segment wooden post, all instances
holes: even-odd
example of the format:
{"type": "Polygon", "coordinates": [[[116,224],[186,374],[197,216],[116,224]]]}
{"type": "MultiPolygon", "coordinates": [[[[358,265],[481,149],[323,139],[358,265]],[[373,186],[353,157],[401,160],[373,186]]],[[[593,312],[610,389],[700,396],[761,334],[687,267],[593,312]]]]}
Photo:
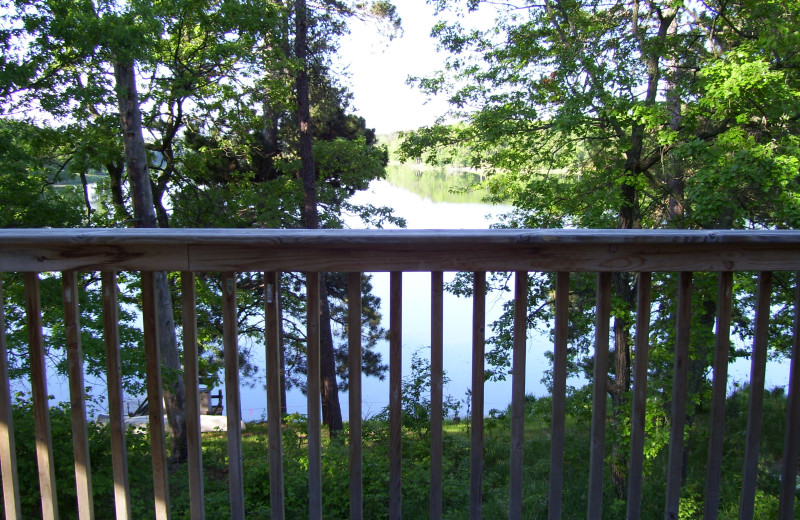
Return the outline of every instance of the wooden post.
{"type": "Polygon", "coordinates": [[[9,520],[21,520],[21,513],[20,496],[17,469],[16,452],[13,423],[13,411],[9,383],[7,350],[5,334],[5,319],[2,275],[0,272],[0,469],[2,478],[5,518],[9,520]]]}
{"type": "Polygon", "coordinates": [[[569,272],[558,272],[556,282],[556,296],[553,378],[552,429],[551,441],[548,516],[550,520],[560,520],[562,509],[562,495],[564,470],[565,419],[566,397],[567,362],[569,312],[569,272]]]}
{"type": "Polygon", "coordinates": [[[281,394],[280,384],[281,376],[280,350],[281,344],[280,332],[281,316],[280,298],[281,294],[280,285],[280,273],[274,272],[266,272],[264,294],[265,298],[266,332],[265,344],[267,389],[268,437],[269,446],[270,504],[272,520],[284,520],[285,514],[283,468],[281,394]]]}
{"type": "Polygon", "coordinates": [[[716,520],[719,506],[722,468],[725,407],[727,387],[730,339],[730,330],[732,303],[732,272],[721,272],[718,279],[717,308],[714,361],[713,365],[713,380],[708,458],[706,473],[704,512],[704,520],[716,520]]]}
{"type": "Polygon", "coordinates": [[[157,520],[168,520],[170,516],[170,510],[164,417],[160,351],[158,345],[158,330],[155,277],[154,272],[150,271],[142,271],[142,287],[144,338],[146,366],[149,425],[153,476],[155,516],[157,520]]]}
{"type": "Polygon", "coordinates": [[[322,488],[321,465],[321,393],[320,326],[320,273],[310,271],[307,275],[307,370],[308,374],[307,395],[308,452],[309,490],[309,520],[322,520],[322,488]]]}
{"type": "Polygon", "coordinates": [[[748,420],[745,448],[745,455],[739,513],[741,520],[749,520],[753,518],[758,468],[763,411],[762,407],[765,381],[765,373],[769,332],[770,305],[772,281],[772,272],[761,272],[759,276],[755,315],[755,330],[751,366],[748,420]]]}
{"type": "Polygon", "coordinates": [[[56,520],[58,515],[55,472],[51,436],[46,378],[44,341],[42,327],[42,314],[38,273],[24,273],[25,282],[26,312],[30,353],[32,398],[33,402],[37,458],[43,520],[56,520]]]}
{"type": "Polygon", "coordinates": [[[611,278],[609,273],[598,273],[596,331],[595,344],[591,442],[588,509],[587,517],[591,520],[599,520],[602,516],[603,482],[603,469],[605,453],[605,441],[606,407],[608,377],[609,331],[611,288],[611,278]]]}
{"type": "Polygon", "coordinates": [[[795,273],[795,292],[792,353],[791,359],[786,431],[782,467],[781,489],[778,520],[792,520],[794,516],[794,506],[798,458],[800,454],[800,273],[795,273]]]}
{"type": "Polygon", "coordinates": [[[80,314],[77,275],[76,271],[64,271],[62,275],[65,337],[66,341],[72,426],[72,438],[74,458],[74,467],[76,482],[76,490],[79,518],[83,520],[89,520],[94,518],[93,499],[85,403],[85,390],[83,370],[83,358],[81,344],[81,335],[79,319],[80,314]]]}
{"type": "Polygon", "coordinates": [[[390,419],[390,449],[389,453],[390,465],[389,490],[389,520],[402,520],[402,369],[402,272],[390,272],[390,329],[389,333],[390,353],[390,395],[389,399],[390,419]]]}
{"type": "Polygon", "coordinates": [[[185,270],[181,275],[181,288],[184,366],[184,382],[186,402],[187,452],[187,462],[189,477],[190,515],[193,520],[201,520],[205,518],[203,472],[199,395],[199,375],[196,306],[196,292],[194,274],[185,270]]]}
{"type": "Polygon", "coordinates": [[[363,520],[362,434],[362,412],[361,408],[362,392],[361,388],[362,368],[361,309],[362,305],[361,286],[361,272],[348,273],[348,343],[349,377],[349,440],[350,462],[350,520],[363,520]]]}
{"type": "Polygon", "coordinates": [[[431,272],[431,403],[430,490],[429,519],[441,519],[442,511],[442,469],[443,447],[443,275],[441,271],[431,272]]]}
{"type": "Polygon", "coordinates": [[[127,520],[131,518],[131,506],[125,433],[124,414],[122,402],[122,382],[119,346],[119,334],[118,325],[119,321],[118,292],[116,281],[116,273],[105,271],[101,273],[102,282],[103,316],[109,412],[109,425],[111,437],[112,461],[116,518],[118,520],[127,520]]]}
{"type": "Polygon", "coordinates": [[[481,519],[484,434],[484,365],[485,339],[485,297],[486,289],[485,272],[475,272],[473,288],[472,363],[472,383],[471,446],[470,493],[470,520],[477,520],[481,519]]]}
{"type": "Polygon", "coordinates": [[[240,388],[239,379],[237,313],[236,300],[236,275],[232,272],[223,272],[222,277],[223,299],[223,344],[225,365],[224,369],[225,379],[227,418],[227,432],[229,467],[229,486],[231,513],[231,518],[237,520],[244,519],[243,463],[242,458],[240,388]]]}
{"type": "Polygon", "coordinates": [[[677,303],[676,340],[673,371],[672,410],[669,450],[665,515],[665,520],[678,519],[682,471],[684,431],[686,420],[687,392],[689,356],[689,347],[692,289],[692,273],[686,272],[680,272],[677,303]]]}
{"type": "Polygon", "coordinates": [[[637,303],[636,332],[634,358],[634,391],[631,420],[631,438],[629,466],[627,516],[628,520],[639,519],[641,514],[641,501],[646,411],[647,369],[648,365],[651,291],[651,273],[644,272],[639,273],[637,303]]]}
{"type": "Polygon", "coordinates": [[[514,324],[512,374],[512,398],[509,503],[509,520],[522,520],[522,499],[525,409],[525,380],[527,333],[527,311],[528,277],[527,272],[517,271],[515,277],[514,324]]]}

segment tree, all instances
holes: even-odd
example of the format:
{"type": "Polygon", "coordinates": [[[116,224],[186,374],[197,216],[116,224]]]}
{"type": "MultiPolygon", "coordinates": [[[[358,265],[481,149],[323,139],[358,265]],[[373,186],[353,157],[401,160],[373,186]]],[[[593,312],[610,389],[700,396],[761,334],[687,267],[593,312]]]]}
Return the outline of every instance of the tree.
{"type": "MultiPolygon", "coordinates": [[[[4,70],[0,77],[5,112],[37,111],[58,122],[52,133],[68,143],[70,134],[79,145],[62,153],[87,190],[87,172],[106,173],[99,209],[86,208],[92,224],[106,226],[247,226],[298,227],[297,215],[316,216],[321,227],[341,227],[341,211],[355,212],[375,225],[390,217],[387,208],[356,207],[347,202],[348,196],[383,174],[387,154],[374,145],[374,135],[360,118],[345,114],[349,98],[331,77],[328,61],[348,17],[379,18],[398,25],[393,6],[385,2],[362,4],[328,3],[308,15],[304,24],[286,4],[251,5],[247,0],[219,4],[190,1],[150,5],[123,2],[97,5],[66,0],[8,5],[3,17],[4,70]],[[304,84],[305,133],[299,133],[297,104],[290,93],[300,82],[304,84]],[[306,194],[290,178],[303,162],[311,165],[305,172],[306,194]],[[309,32],[306,43],[290,30],[293,20],[309,32]],[[209,209],[230,215],[226,222],[209,222],[209,209]],[[303,197],[316,197],[301,214],[303,197]],[[314,155],[320,155],[318,168],[313,166],[314,155]],[[312,131],[319,142],[311,144],[312,131]],[[305,73],[303,83],[295,79],[305,73]]],[[[171,361],[166,379],[180,385],[178,352],[169,292],[171,281],[164,273],[158,277],[163,359],[171,361]]],[[[335,411],[337,362],[342,363],[329,326],[323,326],[327,373],[324,388],[326,421],[338,430],[342,421],[335,411]]],[[[168,404],[175,459],[181,459],[181,389],[176,387],[168,404]]],[[[216,320],[208,318],[205,365],[211,371],[218,366],[216,320]]],[[[365,355],[366,373],[381,375],[385,368],[377,357],[365,355]]],[[[207,299],[219,294],[213,277],[201,277],[207,299]]],[[[373,320],[364,354],[383,332],[373,320]]],[[[338,320],[341,306],[326,300],[325,310],[338,320]]],[[[257,294],[257,276],[242,285],[257,294]]],[[[244,327],[244,335],[258,334],[256,329],[244,327]]],[[[244,309],[258,297],[246,296],[244,309]]],[[[213,311],[215,304],[202,302],[201,306],[213,311]]],[[[242,357],[244,371],[253,369],[242,357]]]]}
{"type": "MultiPolygon", "coordinates": [[[[460,20],[439,22],[432,32],[450,54],[445,72],[416,81],[428,93],[449,95],[453,116],[466,124],[424,128],[405,136],[404,154],[419,157],[432,150],[455,145],[470,147],[474,164],[491,174],[485,185],[494,201],[510,201],[517,209],[499,225],[510,227],[678,228],[795,228],[798,223],[798,147],[800,108],[796,101],[800,86],[797,65],[800,40],[795,29],[800,9],[784,2],[670,2],[548,0],[495,6],[497,21],[489,30],[464,27],[460,20]]],[[[619,421],[630,385],[631,344],[637,277],[632,273],[614,275],[613,321],[614,345],[610,390],[613,420],[619,421]]],[[[707,338],[713,329],[716,306],[710,281],[696,276],[694,283],[692,338],[691,389],[695,395],[704,391],[710,359],[707,338]]],[[[591,279],[573,275],[573,343],[586,356],[592,303],[591,279]]],[[[672,341],[672,277],[656,280],[656,317],[653,335],[663,347],[672,341]]],[[[534,325],[550,318],[548,276],[532,277],[529,318],[534,325]]],[[[499,364],[508,363],[508,315],[495,325],[494,354],[499,364]]],[[[612,477],[618,493],[624,492],[623,456],[616,445],[612,457],[612,477]]],[[[437,8],[491,9],[491,3],[440,1],[437,8]]],[[[774,302],[788,302],[791,283],[780,278],[774,302]]],[[[740,331],[749,331],[747,301],[740,300],[740,331]]],[[[655,379],[654,392],[666,392],[672,383],[665,377],[655,379]]],[[[742,286],[753,283],[744,278],[736,282],[742,286]]]]}

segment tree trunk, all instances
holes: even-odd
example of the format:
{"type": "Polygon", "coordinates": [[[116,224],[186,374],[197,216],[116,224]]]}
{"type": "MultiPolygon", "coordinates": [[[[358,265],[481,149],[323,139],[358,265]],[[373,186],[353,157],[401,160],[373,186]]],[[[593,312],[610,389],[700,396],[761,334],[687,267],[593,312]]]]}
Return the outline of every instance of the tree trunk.
{"type": "MultiPolygon", "coordinates": [[[[319,225],[316,190],[316,172],[313,154],[310,112],[309,82],[306,68],[307,60],[307,34],[308,30],[307,9],[305,0],[295,0],[295,52],[299,65],[296,75],[296,83],[300,144],[301,169],[300,176],[304,191],[303,226],[309,229],[317,229],[319,225]]],[[[323,417],[323,422],[329,426],[330,435],[334,436],[343,429],[341,411],[336,380],[334,349],[330,327],[330,306],[327,293],[327,285],[323,274],[321,281],[320,349],[322,378],[321,393],[323,417]]]]}
{"type": "Polygon", "coordinates": [[[323,421],[328,427],[332,435],[339,431],[343,430],[343,421],[338,392],[338,387],[336,376],[335,358],[333,344],[333,337],[331,327],[331,317],[328,291],[327,276],[323,275],[321,279],[321,308],[320,329],[321,361],[321,388],[323,421]]]}
{"type": "MultiPolygon", "coordinates": [[[[141,115],[136,87],[133,60],[125,63],[115,62],[114,66],[116,86],[122,129],[123,141],[134,212],[134,226],[140,228],[157,228],[157,222],[153,201],[149,171],[141,123],[141,115]]],[[[165,404],[171,441],[171,449],[170,458],[174,461],[184,461],[187,455],[185,411],[184,401],[185,393],[176,336],[171,297],[166,272],[156,272],[156,290],[160,355],[164,372],[165,404]]]]}

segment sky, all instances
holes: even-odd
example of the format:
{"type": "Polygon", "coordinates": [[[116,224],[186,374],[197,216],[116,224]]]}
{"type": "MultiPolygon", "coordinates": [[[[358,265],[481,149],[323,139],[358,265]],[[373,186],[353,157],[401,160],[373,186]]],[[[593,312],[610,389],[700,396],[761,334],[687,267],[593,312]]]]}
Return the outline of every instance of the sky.
{"type": "Polygon", "coordinates": [[[436,20],[433,13],[433,6],[427,4],[425,0],[395,0],[395,5],[402,22],[404,35],[391,41],[386,36],[381,36],[373,24],[358,22],[351,23],[351,34],[342,40],[339,59],[351,76],[343,81],[354,95],[353,106],[355,113],[365,118],[367,127],[375,129],[379,135],[400,130],[411,130],[426,125],[430,125],[447,110],[447,103],[442,99],[427,100],[427,96],[405,82],[409,76],[423,76],[442,68],[445,54],[436,52],[436,43],[430,36],[430,30],[436,20]]]}

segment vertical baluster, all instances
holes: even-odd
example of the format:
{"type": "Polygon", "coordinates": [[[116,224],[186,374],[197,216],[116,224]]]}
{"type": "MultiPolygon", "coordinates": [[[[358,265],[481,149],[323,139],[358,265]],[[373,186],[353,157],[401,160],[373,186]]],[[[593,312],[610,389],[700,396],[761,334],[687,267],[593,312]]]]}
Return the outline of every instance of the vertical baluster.
{"type": "Polygon", "coordinates": [[[598,273],[596,330],[593,384],[593,397],[589,486],[588,519],[600,519],[602,515],[603,471],[603,466],[605,454],[605,436],[607,385],[608,378],[609,328],[610,313],[611,277],[610,273],[598,273]]]}
{"type": "Polygon", "coordinates": [[[713,368],[713,378],[710,433],[705,492],[704,515],[704,520],[713,520],[717,518],[720,495],[723,451],[723,442],[725,411],[725,404],[727,387],[730,340],[730,329],[732,302],[732,281],[733,277],[731,272],[721,272],[718,281],[715,350],[713,368]]]}
{"type": "Polygon", "coordinates": [[[549,519],[553,520],[560,519],[562,514],[562,495],[564,470],[565,418],[566,396],[568,329],[569,321],[569,272],[558,272],[556,282],[555,325],[553,375],[552,430],[551,441],[550,466],[549,500],[548,505],[549,519]]]}
{"type": "Polygon", "coordinates": [[[643,271],[639,276],[638,284],[636,334],[635,345],[634,388],[631,422],[631,436],[630,457],[628,481],[628,492],[627,515],[628,520],[640,519],[641,510],[641,501],[643,462],[644,435],[646,414],[646,398],[649,339],[651,285],[651,274],[643,271]]]}
{"type": "Polygon", "coordinates": [[[528,277],[527,272],[515,272],[515,281],[514,324],[512,374],[512,401],[509,498],[509,520],[520,520],[522,516],[522,494],[525,403],[525,386],[527,323],[527,305],[528,277]]]}
{"type": "Polygon", "coordinates": [[[759,276],[755,316],[755,331],[751,366],[748,423],[746,438],[742,488],[740,500],[740,519],[753,519],[762,420],[763,412],[762,408],[764,391],[770,309],[772,272],[762,272],[759,276]]]}
{"type": "Polygon", "coordinates": [[[307,273],[307,370],[308,374],[307,393],[308,420],[309,516],[310,520],[322,520],[321,451],[321,404],[320,400],[321,378],[320,343],[320,273],[307,273]]]}
{"type": "Polygon", "coordinates": [[[390,277],[390,330],[389,334],[390,350],[390,395],[389,399],[390,415],[390,449],[389,514],[390,520],[401,520],[402,516],[402,411],[402,279],[402,272],[391,272],[390,277]]]}
{"type": "Polygon", "coordinates": [[[2,480],[5,518],[11,520],[21,520],[19,483],[18,479],[15,442],[13,424],[13,412],[9,382],[7,349],[5,335],[5,321],[2,274],[0,272],[0,468],[2,480]]]}
{"type": "Polygon", "coordinates": [[[689,347],[691,308],[692,273],[680,272],[677,306],[676,335],[676,342],[673,372],[672,409],[668,466],[665,518],[670,519],[678,517],[683,458],[683,443],[686,418],[689,347]]]}
{"type": "Polygon", "coordinates": [[[362,365],[361,314],[361,273],[348,273],[348,346],[349,376],[349,427],[350,473],[350,520],[363,520],[362,497],[363,492],[362,471],[362,420],[361,402],[362,396],[361,387],[362,365]]]}
{"type": "Polygon", "coordinates": [[[79,316],[80,316],[77,275],[76,271],[67,271],[62,273],[65,336],[67,353],[73,448],[77,498],[79,518],[88,520],[94,518],[93,500],[85,404],[85,390],[83,370],[83,360],[79,316]]]}
{"type": "Polygon", "coordinates": [[[236,275],[232,272],[223,272],[222,277],[223,301],[223,344],[225,365],[224,369],[225,379],[227,418],[227,429],[229,468],[229,485],[231,513],[231,519],[244,519],[244,502],[241,433],[241,416],[238,353],[238,342],[236,292],[236,275]]]}
{"type": "Polygon", "coordinates": [[[182,329],[184,357],[184,381],[186,400],[187,460],[189,479],[190,509],[191,519],[196,520],[205,519],[204,504],[203,471],[201,436],[199,395],[199,378],[195,280],[192,272],[181,272],[182,329]]]}
{"type": "Polygon", "coordinates": [[[127,520],[131,518],[131,509],[124,417],[122,394],[122,385],[119,332],[118,325],[119,321],[118,292],[116,281],[116,272],[102,272],[103,319],[109,411],[109,425],[111,437],[112,463],[114,484],[116,520],[127,520]]]}
{"type": "Polygon", "coordinates": [[[273,520],[284,520],[285,514],[283,471],[281,392],[280,381],[282,370],[280,361],[281,347],[280,273],[274,272],[267,272],[265,277],[266,351],[266,364],[268,415],[270,490],[270,507],[273,520]]]}
{"type": "Polygon", "coordinates": [[[156,299],[155,273],[150,271],[142,271],[142,291],[145,353],[146,363],[147,391],[153,477],[155,511],[157,520],[167,520],[170,516],[170,511],[167,462],[163,404],[163,392],[161,372],[161,359],[159,346],[158,323],[158,315],[156,299]]]}
{"type": "Polygon", "coordinates": [[[33,399],[37,461],[43,520],[54,520],[58,518],[58,510],[55,473],[51,437],[46,376],[44,342],[42,328],[42,314],[38,273],[24,273],[25,285],[26,311],[30,354],[32,401],[33,399]]]}
{"type": "Polygon", "coordinates": [[[431,272],[431,402],[430,491],[429,518],[433,520],[441,518],[442,512],[442,463],[443,441],[443,272],[431,272]]]}
{"type": "Polygon", "coordinates": [[[794,518],[793,512],[796,489],[796,482],[798,458],[800,454],[800,304],[800,273],[796,273],[794,311],[792,355],[791,359],[786,431],[782,467],[782,474],[779,513],[778,520],[790,520],[794,518]]]}
{"type": "Polygon", "coordinates": [[[470,520],[477,520],[481,519],[484,434],[484,372],[485,330],[485,302],[486,284],[484,272],[474,272],[473,295],[472,359],[472,385],[471,448],[470,493],[470,520]]]}

